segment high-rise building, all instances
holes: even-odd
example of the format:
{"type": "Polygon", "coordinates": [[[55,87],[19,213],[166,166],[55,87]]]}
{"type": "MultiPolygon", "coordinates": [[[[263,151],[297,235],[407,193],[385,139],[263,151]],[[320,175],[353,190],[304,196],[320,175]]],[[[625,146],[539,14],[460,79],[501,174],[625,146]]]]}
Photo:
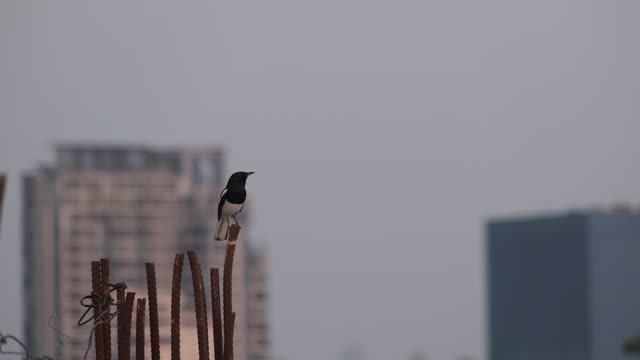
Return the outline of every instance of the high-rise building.
{"type": "MultiPolygon", "coordinates": [[[[37,354],[54,355],[69,360],[80,360],[84,354],[91,324],[79,328],[76,324],[84,309],[80,305],[80,299],[91,291],[90,261],[105,257],[110,258],[110,275],[112,282],[123,282],[140,297],[147,297],[145,262],[154,262],[156,270],[161,341],[161,353],[168,358],[170,341],[170,293],[174,255],[189,250],[196,250],[203,270],[214,266],[222,269],[225,243],[211,240],[211,233],[216,223],[218,197],[226,182],[224,156],[220,149],[188,149],[162,150],[136,146],[97,146],[63,145],[57,147],[55,162],[52,166],[42,166],[24,178],[24,271],[25,337],[30,350],[37,354]],[[69,339],[51,329],[50,324],[53,314],[58,321],[54,323],[69,339]]],[[[236,317],[234,336],[234,353],[237,360],[265,359],[267,350],[266,269],[264,255],[252,249],[247,242],[249,212],[246,208],[238,218],[243,227],[235,253],[233,279],[233,298],[236,317]]],[[[183,358],[197,358],[197,342],[193,296],[189,264],[185,261],[182,290],[181,347],[183,358]]],[[[202,270],[207,284],[209,271],[202,270]]]]}
{"type": "Polygon", "coordinates": [[[640,213],[626,212],[604,212],[586,211],[563,215],[499,220],[490,221],[487,227],[488,244],[488,303],[489,351],[491,360],[625,360],[622,348],[624,341],[640,333],[640,289],[634,281],[640,276],[640,213]]]}
{"type": "Polygon", "coordinates": [[[247,274],[247,283],[246,287],[247,299],[247,351],[249,360],[267,360],[270,341],[269,334],[268,307],[268,265],[265,250],[252,247],[246,248],[247,274]]]}

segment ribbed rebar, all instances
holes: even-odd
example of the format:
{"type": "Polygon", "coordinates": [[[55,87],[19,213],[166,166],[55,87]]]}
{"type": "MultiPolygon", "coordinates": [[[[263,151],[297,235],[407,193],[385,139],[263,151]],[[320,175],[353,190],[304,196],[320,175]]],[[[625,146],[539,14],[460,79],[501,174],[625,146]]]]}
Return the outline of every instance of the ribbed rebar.
{"type": "Polygon", "coordinates": [[[155,271],[155,267],[153,263],[146,263],[147,281],[148,292],[149,310],[150,337],[151,343],[151,356],[152,360],[160,360],[159,339],[159,326],[158,313],[157,292],[155,271]]]}
{"type": "Polygon", "coordinates": [[[233,360],[234,356],[233,347],[233,341],[234,329],[236,313],[232,312],[229,317],[229,332],[228,337],[226,340],[225,349],[227,349],[225,353],[225,360],[233,360]]]}
{"type": "Polygon", "coordinates": [[[2,212],[3,206],[4,192],[6,185],[6,175],[4,174],[0,174],[0,226],[1,224],[2,212]]]}
{"type": "Polygon", "coordinates": [[[212,305],[212,322],[213,332],[214,354],[214,360],[223,360],[223,344],[222,323],[221,308],[219,268],[211,268],[210,271],[211,293],[212,305]]]}
{"type": "Polygon", "coordinates": [[[184,254],[176,254],[174,262],[171,302],[171,360],[180,360],[180,322],[181,290],[182,270],[183,266],[184,254]]]}
{"type": "Polygon", "coordinates": [[[187,251],[191,269],[193,283],[195,303],[196,320],[198,341],[199,360],[209,360],[208,331],[206,307],[206,300],[203,280],[201,270],[195,251],[187,251]]]}
{"type": "Polygon", "coordinates": [[[142,298],[137,300],[136,317],[136,360],[145,360],[145,335],[144,331],[145,325],[145,309],[146,299],[142,298]]]}
{"type": "Polygon", "coordinates": [[[235,248],[238,235],[239,235],[240,227],[234,224],[230,226],[229,239],[226,249],[224,264],[223,283],[223,301],[224,323],[224,356],[225,360],[231,359],[233,356],[233,337],[232,333],[233,329],[233,324],[231,324],[232,312],[232,285],[233,263],[235,248]]]}
{"type": "Polygon", "coordinates": [[[127,324],[126,315],[126,311],[125,288],[117,288],[117,344],[118,358],[119,360],[124,359],[126,355],[130,350],[127,346],[127,344],[130,344],[130,339],[127,339],[126,324],[127,324]]]}
{"type": "MultiPolygon", "coordinates": [[[[108,258],[101,258],[100,261],[101,273],[102,291],[102,295],[106,297],[110,296],[110,264],[108,258]]],[[[107,313],[106,318],[109,320],[105,322],[103,326],[104,350],[104,354],[105,360],[111,360],[112,355],[111,330],[111,318],[107,313]]]]}
{"type": "MultiPolygon", "coordinates": [[[[94,309],[94,322],[95,330],[94,334],[95,348],[95,360],[106,360],[104,356],[104,336],[102,320],[102,316],[105,309],[101,306],[96,306],[94,309]]],[[[93,293],[99,296],[103,293],[102,289],[100,269],[101,265],[99,261],[91,261],[92,289],[93,293]]]]}
{"type": "Polygon", "coordinates": [[[118,346],[119,349],[118,354],[118,360],[131,360],[131,330],[132,316],[133,306],[135,298],[135,292],[127,292],[126,295],[125,301],[123,305],[122,330],[122,346],[118,346]]]}

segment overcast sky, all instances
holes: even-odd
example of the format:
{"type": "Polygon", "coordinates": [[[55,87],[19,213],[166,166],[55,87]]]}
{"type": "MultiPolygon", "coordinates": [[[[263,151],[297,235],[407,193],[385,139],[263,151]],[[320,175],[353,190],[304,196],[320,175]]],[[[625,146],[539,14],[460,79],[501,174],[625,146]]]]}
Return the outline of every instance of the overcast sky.
{"type": "Polygon", "coordinates": [[[20,175],[51,158],[51,145],[63,141],[137,143],[152,145],[225,145],[229,154],[229,170],[255,170],[248,184],[255,218],[252,234],[268,246],[271,263],[271,308],[273,355],[290,360],[335,360],[345,343],[363,343],[370,360],[403,359],[421,349],[432,359],[451,359],[466,354],[485,359],[485,313],[483,223],[492,216],[535,213],[627,201],[640,204],[640,1],[566,1],[240,0],[188,3],[172,1],[126,2],[46,1],[2,0],[0,6],[0,168],[10,174],[0,245],[0,331],[21,332],[20,273],[20,175]]]}

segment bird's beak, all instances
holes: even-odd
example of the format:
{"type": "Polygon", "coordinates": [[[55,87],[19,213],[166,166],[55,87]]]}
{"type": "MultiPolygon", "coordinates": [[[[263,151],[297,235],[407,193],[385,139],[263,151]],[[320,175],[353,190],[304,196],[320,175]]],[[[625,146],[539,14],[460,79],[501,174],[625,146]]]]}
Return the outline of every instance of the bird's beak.
{"type": "Polygon", "coordinates": [[[252,172],[247,172],[247,176],[254,174],[256,172],[250,171],[252,172]]]}

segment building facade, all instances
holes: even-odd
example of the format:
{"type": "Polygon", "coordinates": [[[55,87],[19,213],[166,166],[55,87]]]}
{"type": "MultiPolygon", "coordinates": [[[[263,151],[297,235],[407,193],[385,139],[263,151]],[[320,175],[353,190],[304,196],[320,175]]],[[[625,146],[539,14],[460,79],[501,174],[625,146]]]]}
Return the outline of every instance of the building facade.
{"type": "MultiPolygon", "coordinates": [[[[25,337],[31,350],[38,354],[52,354],[70,360],[81,360],[86,348],[89,329],[75,325],[84,310],[79,300],[91,290],[90,261],[105,257],[110,259],[112,282],[123,282],[140,297],[147,297],[145,262],[154,262],[156,269],[161,342],[161,353],[166,357],[170,352],[170,292],[174,254],[196,250],[202,267],[222,267],[226,243],[213,241],[210,236],[217,220],[217,204],[219,195],[226,182],[224,155],[220,149],[190,149],[160,150],[144,147],[63,145],[56,148],[56,159],[54,165],[41,167],[24,178],[24,262],[25,337]],[[51,329],[51,320],[65,334],[67,338],[51,329]]],[[[267,307],[263,304],[256,305],[255,288],[262,283],[263,303],[266,297],[266,276],[263,255],[254,251],[247,242],[249,211],[245,210],[238,219],[243,226],[235,253],[233,280],[233,297],[236,322],[234,336],[236,360],[252,360],[248,353],[254,325],[258,320],[250,316],[255,306],[267,307]]],[[[189,265],[186,261],[183,273],[181,331],[181,351],[184,358],[197,358],[197,343],[195,319],[193,295],[189,265]]],[[[264,359],[268,347],[266,343],[260,354],[264,359]]]]}
{"type": "Polygon", "coordinates": [[[640,276],[640,262],[635,258],[640,252],[640,213],[626,212],[579,212],[565,215],[490,221],[487,227],[488,285],[488,322],[489,352],[491,360],[618,360],[626,359],[621,348],[624,341],[640,333],[640,312],[636,310],[640,300],[640,288],[633,281],[640,276]]]}

